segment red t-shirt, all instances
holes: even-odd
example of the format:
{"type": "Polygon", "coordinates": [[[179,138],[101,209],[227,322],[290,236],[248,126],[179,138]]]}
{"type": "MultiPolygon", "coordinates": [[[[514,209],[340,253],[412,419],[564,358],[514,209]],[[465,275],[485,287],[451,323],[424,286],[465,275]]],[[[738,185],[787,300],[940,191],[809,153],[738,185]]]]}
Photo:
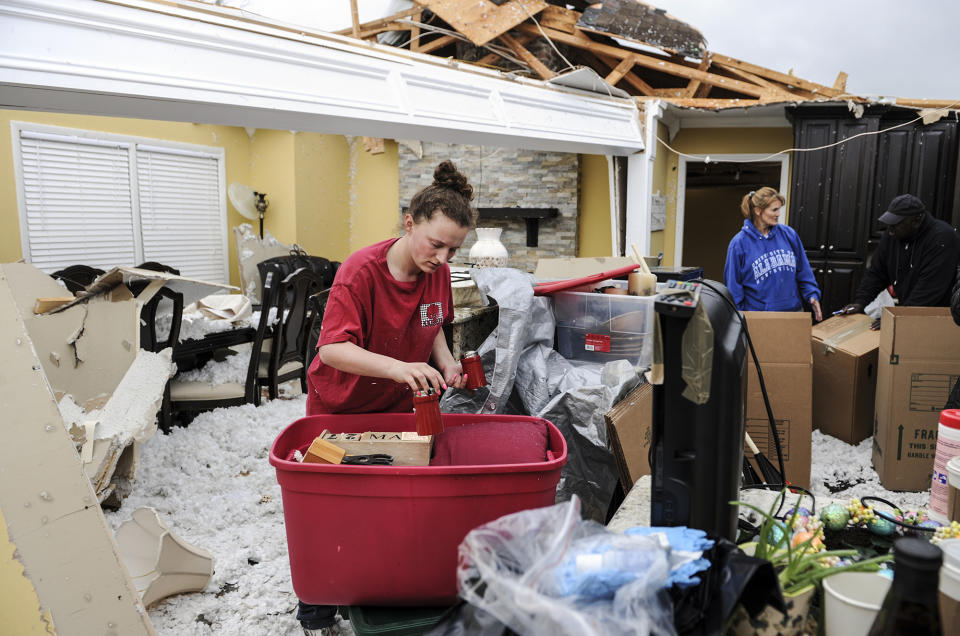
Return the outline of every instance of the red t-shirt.
{"type": "MultiPolygon", "coordinates": [[[[453,320],[453,304],[449,267],[445,265],[430,273],[422,272],[414,281],[398,282],[389,271],[386,259],[387,250],[398,239],[391,239],[364,248],[349,256],[339,268],[327,300],[318,346],[342,342],[351,342],[366,350],[407,362],[429,362],[437,332],[453,320]]],[[[389,380],[346,373],[323,364],[318,354],[314,359],[308,372],[307,414],[385,412],[409,412],[413,409],[412,393],[408,385],[389,380]]]]}

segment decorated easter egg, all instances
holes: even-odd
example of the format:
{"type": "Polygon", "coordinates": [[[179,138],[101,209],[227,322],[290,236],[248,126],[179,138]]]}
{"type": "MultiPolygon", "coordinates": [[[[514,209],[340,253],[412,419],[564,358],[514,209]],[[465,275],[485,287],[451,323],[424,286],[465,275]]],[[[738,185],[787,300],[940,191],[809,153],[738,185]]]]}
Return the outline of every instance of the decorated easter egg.
{"type": "Polygon", "coordinates": [[[939,522],[932,519],[928,519],[918,524],[919,527],[926,528],[935,529],[939,528],[944,525],[939,522]]]}
{"type": "Polygon", "coordinates": [[[820,518],[826,528],[833,531],[837,531],[846,527],[850,517],[849,512],[845,506],[834,503],[822,508],[820,512],[820,518]]]}
{"type": "Polygon", "coordinates": [[[895,533],[896,527],[894,523],[883,517],[878,515],[870,519],[867,524],[867,527],[870,532],[879,536],[889,536],[895,533]]]}
{"type": "Polygon", "coordinates": [[[782,541],[785,535],[784,532],[779,525],[772,525],[769,529],[766,539],[768,545],[772,546],[776,545],[782,541]]]}
{"type": "Polygon", "coordinates": [[[807,517],[811,516],[811,511],[803,506],[796,508],[791,508],[787,513],[785,518],[789,520],[793,516],[795,511],[796,511],[798,517],[807,517]]]}

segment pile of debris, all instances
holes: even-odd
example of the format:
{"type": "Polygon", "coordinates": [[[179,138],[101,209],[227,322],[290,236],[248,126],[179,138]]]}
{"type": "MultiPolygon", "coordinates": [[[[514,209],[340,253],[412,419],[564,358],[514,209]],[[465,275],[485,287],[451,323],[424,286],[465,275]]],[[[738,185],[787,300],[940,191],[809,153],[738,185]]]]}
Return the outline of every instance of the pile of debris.
{"type": "MultiPolygon", "coordinates": [[[[582,87],[564,80],[572,72],[582,75],[585,68],[609,94],[622,97],[659,98],[681,107],[716,109],[771,103],[820,100],[864,102],[868,99],[846,93],[847,74],[841,71],[831,87],[707,50],[707,42],[697,29],[659,9],[635,0],[605,0],[601,2],[555,0],[416,0],[411,7],[387,17],[360,25],[357,17],[356,0],[352,0],[354,25],[337,33],[475,64],[509,73],[522,74],[561,84],[582,87]]],[[[930,107],[944,106],[936,100],[898,99],[897,104],[930,107]]]]}

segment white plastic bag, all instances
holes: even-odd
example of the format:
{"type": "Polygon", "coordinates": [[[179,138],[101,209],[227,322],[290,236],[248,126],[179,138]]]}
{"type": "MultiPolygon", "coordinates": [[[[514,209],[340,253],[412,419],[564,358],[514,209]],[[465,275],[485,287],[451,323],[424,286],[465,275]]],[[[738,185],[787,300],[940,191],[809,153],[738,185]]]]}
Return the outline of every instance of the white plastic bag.
{"type": "Polygon", "coordinates": [[[511,514],[474,529],[466,536],[459,549],[458,585],[460,596],[468,602],[487,611],[521,635],[572,636],[611,636],[620,635],[675,634],[670,600],[663,589],[669,574],[669,549],[655,536],[632,536],[611,532],[597,522],[581,520],[579,500],[575,495],[570,501],[553,506],[511,514]]]}

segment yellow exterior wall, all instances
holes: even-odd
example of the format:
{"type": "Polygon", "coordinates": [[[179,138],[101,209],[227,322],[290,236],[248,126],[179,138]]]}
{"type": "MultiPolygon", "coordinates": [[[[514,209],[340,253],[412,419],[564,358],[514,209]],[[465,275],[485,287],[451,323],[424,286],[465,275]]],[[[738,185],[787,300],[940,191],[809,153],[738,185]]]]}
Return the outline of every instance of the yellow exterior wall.
{"type": "Polygon", "coordinates": [[[577,257],[611,256],[611,220],[608,158],[603,155],[580,155],[580,191],[578,217],[578,236],[577,257]]]}
{"type": "Polygon", "coordinates": [[[399,211],[399,182],[398,149],[396,142],[386,139],[384,153],[374,155],[366,151],[360,138],[353,138],[349,150],[349,202],[350,252],[382,240],[399,235],[400,222],[399,211]]]}
{"type": "MultiPolygon", "coordinates": [[[[792,147],[793,133],[791,128],[706,128],[682,129],[669,144],[679,152],[701,156],[725,154],[770,154],[792,147]]],[[[666,228],[662,233],[664,260],[664,265],[681,265],[674,262],[676,227],[677,200],[679,181],[679,156],[669,151],[667,161],[665,193],[667,197],[667,211],[666,228]]],[[[787,222],[789,213],[789,191],[784,192],[788,202],[786,214],[780,222],[787,222]]],[[[665,133],[661,125],[660,133],[662,138],[666,139],[665,133]]],[[[722,237],[726,243],[730,237],[722,237]]],[[[661,146],[660,151],[666,150],[661,146]]]]}
{"type": "MultiPolygon", "coordinates": [[[[20,121],[94,131],[224,148],[226,184],[234,182],[250,183],[250,140],[243,128],[172,122],[10,110],[0,110],[0,223],[6,230],[0,234],[0,262],[12,262],[22,258],[18,204],[14,171],[10,121],[20,121]]],[[[228,241],[230,263],[229,270],[232,284],[238,284],[237,264],[235,244],[232,239],[228,241]]],[[[245,221],[228,203],[228,228],[245,221]]]]}
{"type": "Polygon", "coordinates": [[[4,517],[0,509],[0,625],[4,634],[15,634],[25,636],[55,634],[49,612],[41,612],[39,599],[32,583],[25,575],[23,565],[14,557],[16,546],[10,541],[4,517]]]}

